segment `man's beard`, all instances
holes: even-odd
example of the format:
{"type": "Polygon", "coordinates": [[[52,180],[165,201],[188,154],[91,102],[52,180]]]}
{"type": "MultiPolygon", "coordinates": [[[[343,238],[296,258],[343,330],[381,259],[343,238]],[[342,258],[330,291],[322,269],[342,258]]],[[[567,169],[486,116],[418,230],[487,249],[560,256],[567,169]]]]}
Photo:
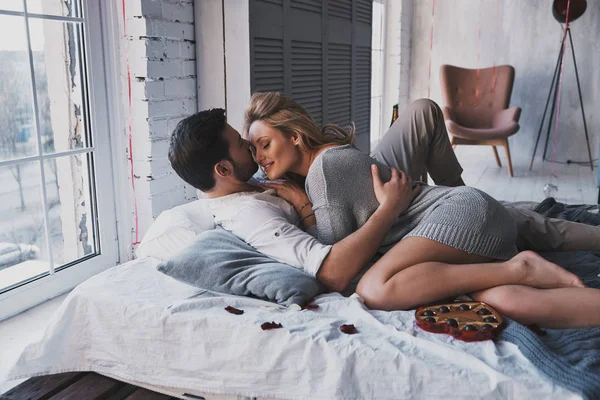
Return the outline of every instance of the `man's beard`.
{"type": "Polygon", "coordinates": [[[256,173],[258,169],[258,165],[253,162],[247,165],[243,165],[239,164],[232,160],[231,161],[234,171],[234,175],[237,180],[241,182],[246,182],[256,173]]]}

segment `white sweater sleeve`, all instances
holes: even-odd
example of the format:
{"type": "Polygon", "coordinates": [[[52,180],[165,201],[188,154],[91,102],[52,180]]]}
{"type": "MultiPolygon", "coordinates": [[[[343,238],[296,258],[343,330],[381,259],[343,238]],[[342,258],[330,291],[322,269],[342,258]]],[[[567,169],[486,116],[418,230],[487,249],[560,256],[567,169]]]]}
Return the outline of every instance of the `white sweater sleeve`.
{"type": "Polygon", "coordinates": [[[314,277],[333,246],[324,245],[308,233],[288,221],[279,207],[266,202],[257,202],[243,207],[237,214],[231,225],[231,232],[262,253],[278,261],[303,270],[314,277]]]}

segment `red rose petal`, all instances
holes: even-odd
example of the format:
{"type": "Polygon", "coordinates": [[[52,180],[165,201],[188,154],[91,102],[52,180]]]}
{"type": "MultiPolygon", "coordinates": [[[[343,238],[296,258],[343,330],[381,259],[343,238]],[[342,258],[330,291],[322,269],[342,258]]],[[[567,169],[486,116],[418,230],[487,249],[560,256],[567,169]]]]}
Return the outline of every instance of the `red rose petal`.
{"type": "Polygon", "coordinates": [[[282,328],[282,326],[280,323],[270,322],[266,322],[262,324],[261,325],[262,330],[268,330],[282,328]]]}
{"type": "Polygon", "coordinates": [[[237,315],[241,315],[245,312],[244,311],[230,306],[228,306],[224,309],[230,313],[237,315]]]}
{"type": "Polygon", "coordinates": [[[300,308],[303,310],[314,310],[319,309],[319,305],[315,304],[308,304],[300,308]]]}
{"type": "Polygon", "coordinates": [[[346,324],[341,326],[340,325],[340,329],[343,333],[350,334],[354,334],[359,333],[353,324],[346,324]]]}

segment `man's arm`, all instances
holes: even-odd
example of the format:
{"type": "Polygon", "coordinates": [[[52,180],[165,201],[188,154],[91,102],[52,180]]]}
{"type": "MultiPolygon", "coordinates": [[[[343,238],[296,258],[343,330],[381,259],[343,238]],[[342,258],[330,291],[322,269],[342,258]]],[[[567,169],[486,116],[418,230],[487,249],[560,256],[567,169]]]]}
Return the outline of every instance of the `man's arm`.
{"type": "Polygon", "coordinates": [[[332,246],[323,244],[311,235],[286,220],[275,206],[264,203],[245,208],[238,214],[232,232],[260,252],[278,261],[303,270],[316,278],[330,290],[342,291],[367,263],[372,259],[399,213],[393,200],[380,206],[364,225],[358,230],[332,246]]]}
{"type": "Polygon", "coordinates": [[[341,292],[366,264],[372,259],[395,220],[417,194],[420,188],[413,189],[411,180],[404,174],[401,175],[394,169],[391,180],[383,185],[379,176],[377,168],[373,168],[372,173],[375,186],[375,193],[380,204],[378,208],[363,226],[358,230],[332,246],[323,245],[313,237],[287,221],[278,207],[264,202],[258,203],[253,207],[248,207],[238,213],[232,232],[262,253],[277,260],[302,269],[314,276],[329,289],[341,292]]]}
{"type": "Polygon", "coordinates": [[[379,176],[377,168],[374,164],[371,168],[375,194],[380,205],[363,226],[334,245],[317,273],[317,279],[329,289],[341,292],[374,256],[396,219],[407,207],[420,191],[420,185],[412,189],[412,180],[405,174],[393,169],[391,178],[387,183],[383,184],[379,176]]]}
{"type": "Polygon", "coordinates": [[[330,290],[341,292],[373,257],[376,253],[398,215],[394,208],[388,205],[381,205],[360,229],[333,245],[328,255],[322,264],[316,276],[319,281],[330,290]]]}

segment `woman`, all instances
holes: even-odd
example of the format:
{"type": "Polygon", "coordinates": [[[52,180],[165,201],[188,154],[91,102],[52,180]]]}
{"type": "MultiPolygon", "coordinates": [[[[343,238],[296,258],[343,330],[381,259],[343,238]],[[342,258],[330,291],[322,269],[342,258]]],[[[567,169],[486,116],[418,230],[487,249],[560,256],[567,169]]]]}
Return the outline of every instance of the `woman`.
{"type": "MultiPolygon", "coordinates": [[[[515,222],[504,207],[483,192],[467,187],[452,188],[440,186],[432,187],[420,184],[422,188],[406,211],[397,218],[380,248],[385,253],[360,279],[356,291],[370,308],[388,310],[407,309],[468,293],[477,300],[488,302],[504,314],[523,323],[554,328],[600,326],[600,291],[585,287],[576,276],[528,251],[517,254],[515,222]],[[505,276],[508,270],[545,268],[547,272],[546,280],[532,282],[524,279],[507,286],[505,276]]],[[[378,206],[369,168],[378,167],[384,180],[390,179],[390,168],[362,153],[352,146],[353,136],[334,125],[326,125],[320,130],[301,106],[278,93],[256,93],[246,111],[244,132],[250,143],[255,159],[263,168],[271,181],[290,173],[304,178],[306,194],[290,185],[269,184],[278,194],[293,203],[305,196],[312,202],[319,240],[326,244],[336,243],[361,226],[378,206]]],[[[340,292],[360,271],[340,268],[320,272],[316,276],[327,286],[340,292]]]]}

